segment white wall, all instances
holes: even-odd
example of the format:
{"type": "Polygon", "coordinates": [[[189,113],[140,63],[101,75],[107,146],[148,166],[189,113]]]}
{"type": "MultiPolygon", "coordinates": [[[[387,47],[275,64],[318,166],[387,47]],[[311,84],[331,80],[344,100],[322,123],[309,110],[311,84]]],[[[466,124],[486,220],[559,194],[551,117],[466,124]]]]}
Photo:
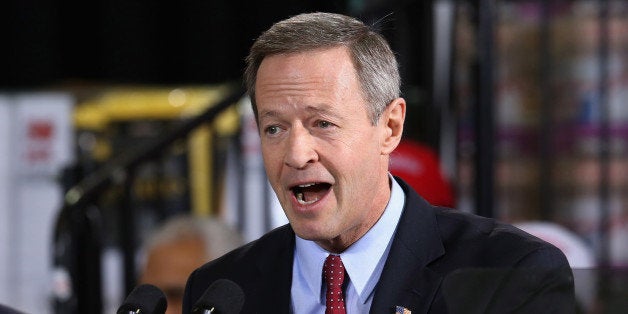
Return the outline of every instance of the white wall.
{"type": "Polygon", "coordinates": [[[0,96],[0,238],[0,303],[30,313],[50,313],[50,287],[51,249],[53,225],[56,214],[62,204],[63,193],[57,179],[61,169],[72,161],[73,132],[71,119],[73,99],[65,93],[31,93],[0,96]]]}
{"type": "Polygon", "coordinates": [[[0,303],[4,304],[13,299],[10,286],[8,283],[13,281],[10,270],[11,268],[9,256],[11,252],[11,225],[13,210],[11,194],[12,194],[12,188],[11,181],[12,177],[11,166],[11,153],[11,134],[12,126],[11,119],[13,115],[9,97],[0,95],[0,303]]]}

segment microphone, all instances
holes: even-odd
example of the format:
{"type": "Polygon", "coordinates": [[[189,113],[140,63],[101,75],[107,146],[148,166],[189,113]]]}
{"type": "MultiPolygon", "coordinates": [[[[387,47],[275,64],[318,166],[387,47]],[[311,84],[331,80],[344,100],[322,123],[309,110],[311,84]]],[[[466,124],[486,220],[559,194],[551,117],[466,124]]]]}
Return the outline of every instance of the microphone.
{"type": "Polygon", "coordinates": [[[143,284],[134,288],[116,312],[118,314],[164,314],[167,307],[167,303],[165,295],[160,289],[153,285],[149,284],[143,284]]]}
{"type": "Polygon", "coordinates": [[[227,279],[219,279],[211,284],[195,304],[191,313],[206,314],[239,314],[243,306],[244,300],[244,291],[234,282],[227,279]]]}

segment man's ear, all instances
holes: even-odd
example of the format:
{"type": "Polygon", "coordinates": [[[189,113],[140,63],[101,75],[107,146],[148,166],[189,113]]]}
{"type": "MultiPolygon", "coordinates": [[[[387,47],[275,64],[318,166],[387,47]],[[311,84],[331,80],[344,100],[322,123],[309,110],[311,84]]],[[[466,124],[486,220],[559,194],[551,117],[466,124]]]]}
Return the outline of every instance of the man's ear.
{"type": "Polygon", "coordinates": [[[389,155],[398,145],[402,137],[406,111],[406,101],[402,98],[396,98],[389,104],[383,113],[380,122],[385,130],[384,132],[381,150],[381,155],[389,155]]]}

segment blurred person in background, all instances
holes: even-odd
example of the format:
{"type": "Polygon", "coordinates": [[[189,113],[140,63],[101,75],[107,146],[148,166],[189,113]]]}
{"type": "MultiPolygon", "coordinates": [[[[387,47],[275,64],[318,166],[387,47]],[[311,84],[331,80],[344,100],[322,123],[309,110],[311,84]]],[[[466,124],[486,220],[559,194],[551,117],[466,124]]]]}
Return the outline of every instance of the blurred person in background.
{"type": "Polygon", "coordinates": [[[175,216],[167,220],[148,237],[142,251],[145,258],[139,273],[139,284],[153,284],[162,290],[166,296],[168,305],[166,313],[171,314],[181,313],[183,295],[186,281],[191,272],[199,266],[224,254],[237,247],[243,243],[241,235],[221,221],[215,218],[188,216],[175,216]]]}

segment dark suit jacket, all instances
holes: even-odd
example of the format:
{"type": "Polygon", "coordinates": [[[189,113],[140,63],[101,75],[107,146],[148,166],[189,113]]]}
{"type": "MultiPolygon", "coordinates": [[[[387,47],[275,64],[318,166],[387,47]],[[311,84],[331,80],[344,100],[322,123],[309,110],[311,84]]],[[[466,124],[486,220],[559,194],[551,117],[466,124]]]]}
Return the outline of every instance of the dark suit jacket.
{"type": "MultiPolygon", "coordinates": [[[[464,213],[456,210],[433,207],[416,194],[407,184],[397,178],[406,194],[406,201],[385,266],[375,290],[370,313],[394,313],[395,306],[402,306],[416,313],[574,313],[574,291],[572,274],[565,257],[557,248],[509,225],[499,223],[494,220],[464,213]]],[[[231,279],[245,291],[245,303],[241,313],[289,313],[291,282],[295,235],[288,224],[270,232],[259,239],[197,269],[189,277],[184,298],[183,313],[190,313],[192,307],[212,282],[222,278],[231,279]]]]}

